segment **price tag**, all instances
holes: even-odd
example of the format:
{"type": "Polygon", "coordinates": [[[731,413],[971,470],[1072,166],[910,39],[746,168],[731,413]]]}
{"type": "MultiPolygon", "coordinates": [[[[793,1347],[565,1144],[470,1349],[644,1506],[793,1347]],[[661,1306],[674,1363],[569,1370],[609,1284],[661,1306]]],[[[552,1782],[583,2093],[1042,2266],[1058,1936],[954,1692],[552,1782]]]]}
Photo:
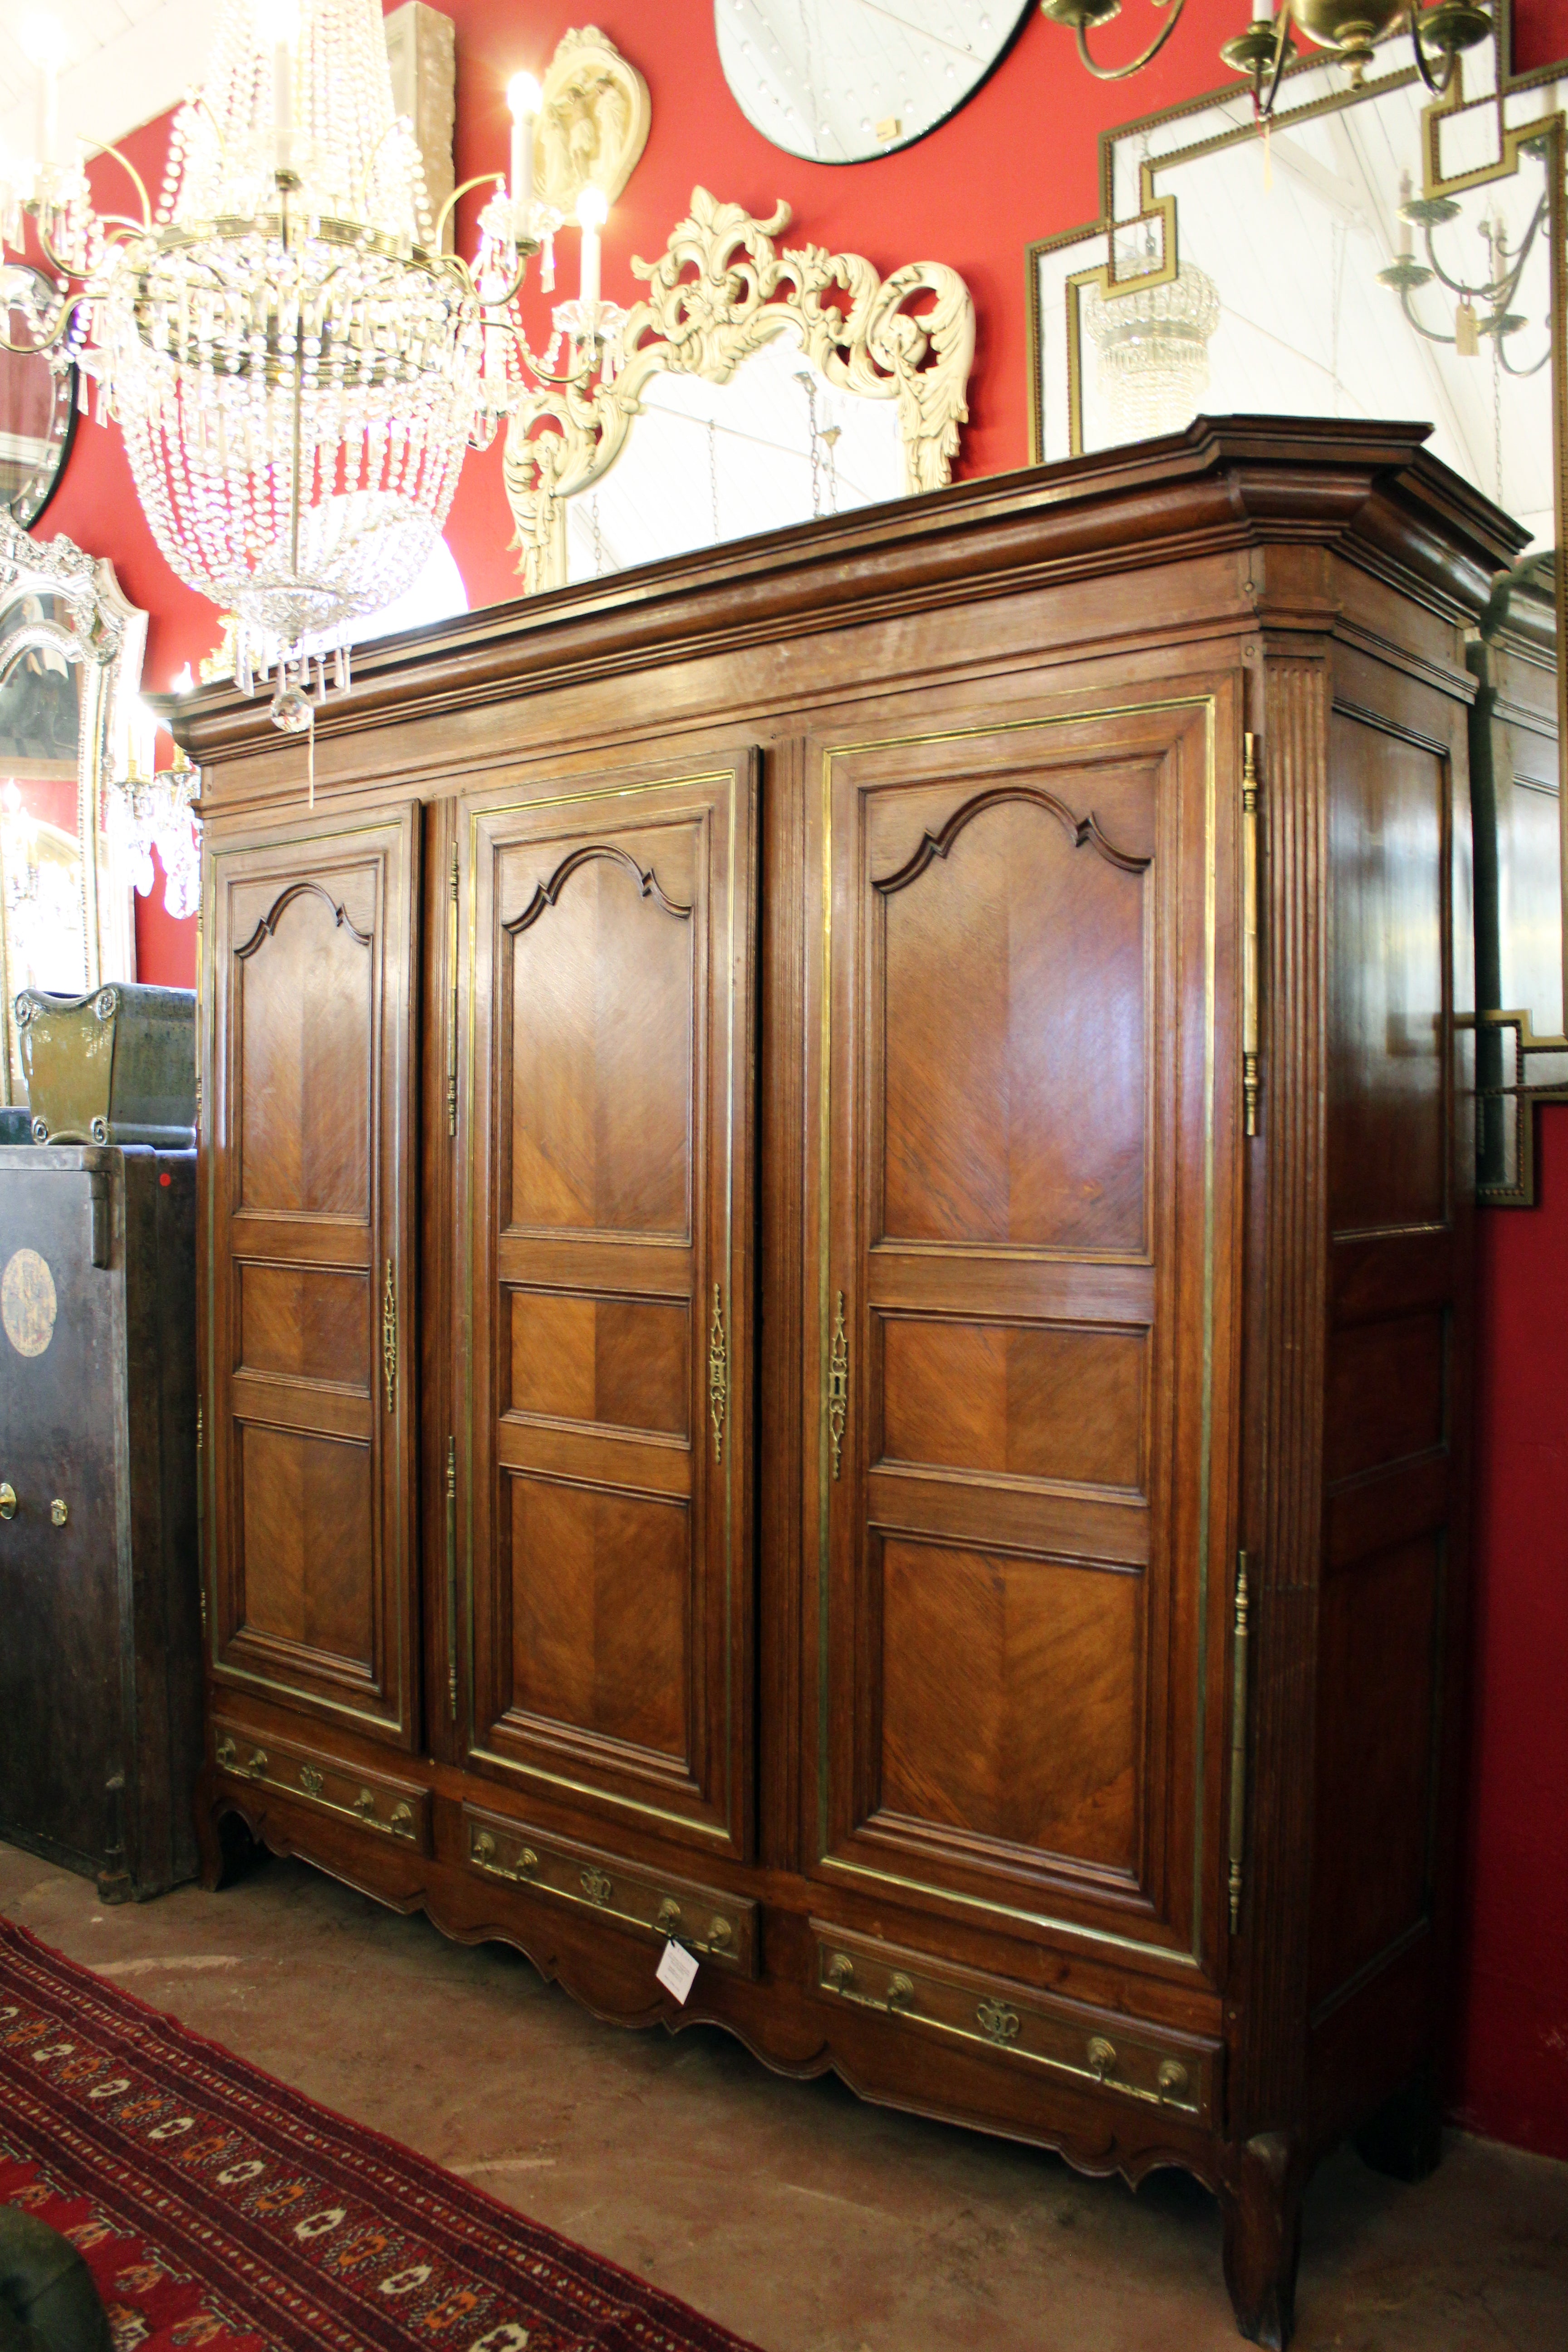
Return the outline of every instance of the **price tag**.
{"type": "Polygon", "coordinates": [[[657,1979],[669,1990],[679,2003],[684,2004],[698,1976],[699,1963],[689,1951],[674,1940],[667,1942],[656,1972],[657,1979]]]}

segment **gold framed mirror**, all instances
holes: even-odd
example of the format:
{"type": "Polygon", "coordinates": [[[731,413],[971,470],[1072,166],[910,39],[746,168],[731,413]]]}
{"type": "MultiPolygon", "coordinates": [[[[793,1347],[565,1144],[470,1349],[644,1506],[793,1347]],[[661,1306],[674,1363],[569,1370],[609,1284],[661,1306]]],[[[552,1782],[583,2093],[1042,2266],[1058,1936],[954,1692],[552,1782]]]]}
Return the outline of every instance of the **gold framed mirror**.
{"type": "Polygon", "coordinates": [[[1510,1203],[1531,1198],[1529,1103],[1568,1088],[1564,948],[1568,934],[1568,679],[1556,650],[1564,641],[1565,467],[1568,463],[1568,207],[1564,173],[1568,64],[1515,75],[1508,0],[1500,0],[1491,37],[1463,55],[1447,94],[1434,102],[1398,40],[1383,46],[1361,87],[1348,87],[1331,61],[1308,57],[1286,72],[1271,122],[1259,126],[1248,93],[1232,88],[1119,127],[1101,138],[1100,219],[1028,248],[1033,456],[1038,463],[1181,428],[1199,411],[1429,419],[1433,452],[1512,514],[1531,535],[1520,568],[1470,651],[1479,687],[1471,744],[1478,910],[1481,1197],[1510,1203]],[[1544,893],[1538,872],[1543,842],[1554,843],[1555,870],[1544,893]]]}

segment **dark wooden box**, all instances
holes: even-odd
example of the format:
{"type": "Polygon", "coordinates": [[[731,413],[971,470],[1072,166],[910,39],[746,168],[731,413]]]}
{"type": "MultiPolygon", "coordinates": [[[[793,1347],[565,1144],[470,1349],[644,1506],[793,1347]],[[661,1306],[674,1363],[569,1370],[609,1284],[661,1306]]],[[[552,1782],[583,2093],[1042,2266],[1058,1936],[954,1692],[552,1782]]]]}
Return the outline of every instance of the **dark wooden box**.
{"type": "Polygon", "coordinates": [[[105,1901],[153,1895],[195,1873],[190,1792],[200,1758],[201,1667],[196,1549],[196,1417],[194,1299],[195,1152],[26,1145],[0,1149],[0,1836],[96,1877],[105,1901]]]}

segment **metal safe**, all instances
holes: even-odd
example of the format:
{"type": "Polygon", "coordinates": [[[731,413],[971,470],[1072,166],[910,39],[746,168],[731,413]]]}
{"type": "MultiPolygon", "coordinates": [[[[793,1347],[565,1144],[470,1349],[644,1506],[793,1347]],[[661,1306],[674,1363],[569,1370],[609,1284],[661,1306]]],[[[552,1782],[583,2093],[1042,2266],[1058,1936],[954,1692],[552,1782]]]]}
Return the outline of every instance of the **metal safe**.
{"type": "Polygon", "coordinates": [[[96,1877],[105,1902],[161,1893],[197,1870],[191,1795],[202,1753],[197,1537],[194,1150],[32,1145],[0,1148],[0,1837],[96,1877]]]}

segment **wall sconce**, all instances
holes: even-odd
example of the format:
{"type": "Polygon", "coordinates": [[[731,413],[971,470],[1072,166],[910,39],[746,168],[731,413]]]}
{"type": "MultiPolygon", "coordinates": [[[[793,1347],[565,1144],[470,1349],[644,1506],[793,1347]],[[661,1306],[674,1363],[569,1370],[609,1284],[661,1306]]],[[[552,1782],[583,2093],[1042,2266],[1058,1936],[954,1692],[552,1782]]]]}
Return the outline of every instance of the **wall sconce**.
{"type": "Polygon", "coordinates": [[[1171,16],[1142,55],[1126,64],[1113,68],[1097,64],[1089,48],[1087,36],[1089,29],[1111,20],[1120,13],[1121,0],[1040,0],[1040,13],[1048,19],[1074,30],[1080,61],[1089,73],[1102,80],[1118,80],[1131,77],[1151,62],[1171,37],[1183,14],[1185,0],[1152,0],[1155,6],[1171,6],[1171,16]]]}
{"type": "Polygon", "coordinates": [[[1251,79],[1255,107],[1260,121],[1271,118],[1284,67],[1295,49],[1291,26],[1344,67],[1352,88],[1361,88],[1376,45],[1402,26],[1409,33],[1420,77],[1435,97],[1443,97],[1450,88],[1458,54],[1489,38],[1493,25],[1489,12],[1470,0],[1436,0],[1430,7],[1408,5],[1408,0],[1285,0],[1277,15],[1256,15],[1246,32],[1222,46],[1221,57],[1226,67],[1251,79]]]}
{"type": "MultiPolygon", "coordinates": [[[[1458,55],[1490,37],[1492,16],[1474,0],[1437,0],[1425,8],[1414,0],[1285,0],[1277,14],[1258,13],[1245,32],[1222,46],[1221,58],[1233,70],[1250,79],[1258,119],[1269,119],[1285,65],[1295,51],[1291,26],[1345,67],[1352,87],[1360,88],[1377,43],[1403,25],[1409,31],[1420,76],[1434,96],[1442,97],[1450,88],[1458,55]]],[[[1153,0],[1153,5],[1172,9],[1168,20],[1141,56],[1114,68],[1097,63],[1089,48],[1088,33],[1119,15],[1121,0],[1039,0],[1042,16],[1074,31],[1080,62],[1097,79],[1118,80],[1138,73],[1160,53],[1181,20],[1186,0],[1153,0]]]]}

